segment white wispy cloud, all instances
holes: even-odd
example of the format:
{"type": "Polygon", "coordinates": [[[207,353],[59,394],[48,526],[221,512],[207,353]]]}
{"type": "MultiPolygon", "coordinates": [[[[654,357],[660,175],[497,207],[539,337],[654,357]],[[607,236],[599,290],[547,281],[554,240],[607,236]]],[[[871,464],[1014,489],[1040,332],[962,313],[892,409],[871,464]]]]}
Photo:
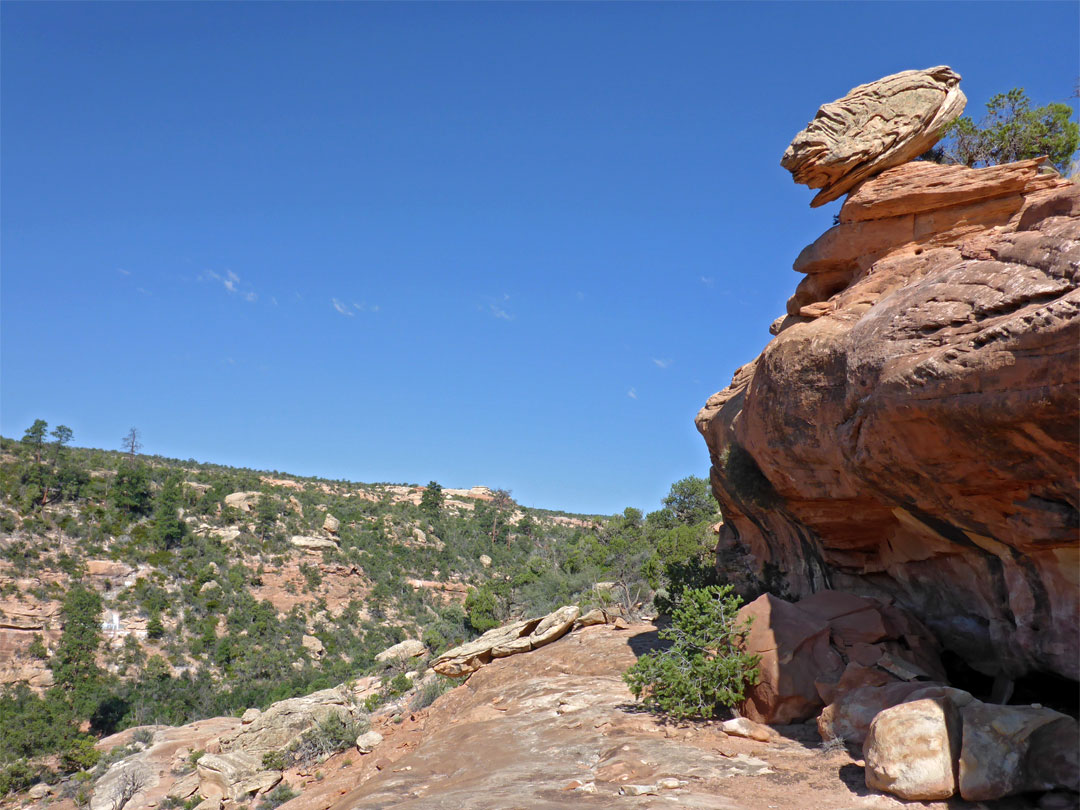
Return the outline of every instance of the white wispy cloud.
{"type": "Polygon", "coordinates": [[[121,268],[117,268],[117,273],[121,275],[127,276],[131,276],[131,271],[121,268]]]}
{"type": "Polygon", "coordinates": [[[700,282],[706,286],[713,286],[714,282],[714,278],[703,275],[699,277],[700,282]]]}
{"type": "Polygon", "coordinates": [[[204,271],[197,277],[201,281],[209,280],[222,284],[225,290],[231,294],[238,294],[244,300],[250,303],[257,302],[258,294],[248,285],[242,284],[240,277],[233,270],[226,270],[224,275],[208,269],[204,271]]]}
{"type": "Polygon", "coordinates": [[[638,396],[635,388],[631,387],[627,392],[627,396],[633,400],[637,400],[638,396]]]}
{"type": "Polygon", "coordinates": [[[671,364],[671,359],[652,358],[652,362],[660,369],[667,369],[671,364]]]}
{"type": "Polygon", "coordinates": [[[354,317],[359,313],[377,313],[381,310],[379,305],[372,305],[365,302],[356,303],[355,301],[350,304],[336,298],[331,298],[332,307],[340,314],[350,317],[354,317]]]}
{"type": "Polygon", "coordinates": [[[510,299],[510,294],[503,294],[501,297],[488,301],[488,311],[495,318],[508,321],[514,320],[514,315],[507,310],[505,306],[510,299]]]}

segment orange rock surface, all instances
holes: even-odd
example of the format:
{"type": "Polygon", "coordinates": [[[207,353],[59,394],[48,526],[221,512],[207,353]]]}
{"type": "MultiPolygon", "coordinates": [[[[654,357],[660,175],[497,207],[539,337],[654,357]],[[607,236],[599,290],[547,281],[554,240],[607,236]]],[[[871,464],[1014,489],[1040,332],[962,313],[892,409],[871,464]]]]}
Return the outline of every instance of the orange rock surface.
{"type": "Polygon", "coordinates": [[[1036,670],[1080,678],[1078,506],[1080,355],[1080,187],[1039,170],[1039,160],[982,170],[914,163],[892,169],[861,184],[842,208],[841,222],[804,251],[795,267],[808,274],[760,357],[738,371],[729,387],[711,397],[696,419],[711,454],[713,487],[725,516],[720,545],[749,547],[760,575],[773,591],[795,597],[830,588],[889,598],[927,623],[945,645],[984,673],[1014,677],[1036,670]]]}

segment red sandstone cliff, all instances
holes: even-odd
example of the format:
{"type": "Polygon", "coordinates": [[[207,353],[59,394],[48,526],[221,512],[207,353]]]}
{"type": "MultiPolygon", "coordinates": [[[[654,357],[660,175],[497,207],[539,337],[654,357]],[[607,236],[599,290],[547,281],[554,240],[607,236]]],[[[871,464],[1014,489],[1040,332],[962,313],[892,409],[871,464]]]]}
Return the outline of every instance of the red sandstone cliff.
{"type": "Polygon", "coordinates": [[[711,397],[696,419],[711,453],[713,487],[726,518],[720,546],[743,543],[755,554],[761,576],[772,589],[796,597],[828,587],[895,598],[931,626],[943,643],[981,671],[1013,677],[1035,670],[1080,678],[1078,505],[1080,434],[1080,187],[1042,169],[1036,160],[981,170],[914,162],[884,172],[855,188],[841,210],[840,222],[802,252],[794,268],[805,275],[762,355],[737,371],[730,386],[711,397]]]}

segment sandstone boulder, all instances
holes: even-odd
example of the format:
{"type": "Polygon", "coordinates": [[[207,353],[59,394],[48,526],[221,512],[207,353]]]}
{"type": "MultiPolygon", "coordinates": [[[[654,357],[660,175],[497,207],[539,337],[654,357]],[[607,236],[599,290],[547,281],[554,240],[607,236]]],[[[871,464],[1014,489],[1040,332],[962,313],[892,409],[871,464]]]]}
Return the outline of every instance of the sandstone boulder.
{"type": "Polygon", "coordinates": [[[371,730],[358,737],[355,744],[358,751],[362,754],[367,754],[372,752],[383,740],[383,735],[373,730],[371,730]]]}
{"type": "Polygon", "coordinates": [[[838,198],[863,180],[886,169],[908,162],[929,149],[941,138],[945,127],[963,111],[967,99],[959,89],[960,76],[945,65],[923,70],[904,71],[855,88],[842,98],[821,107],[813,120],[795,138],[784,153],[780,164],[792,173],[796,182],[820,190],[810,205],[817,206],[838,198]]]}
{"type": "Polygon", "coordinates": [[[197,762],[197,770],[200,779],[199,794],[206,797],[219,796],[229,801],[239,802],[254,794],[265,792],[281,782],[282,774],[278,771],[266,770],[262,767],[261,756],[245,751],[235,751],[221,755],[205,754],[197,762]]]}
{"type": "Polygon", "coordinates": [[[425,654],[427,650],[425,646],[421,641],[413,639],[407,639],[382,651],[375,656],[375,660],[381,663],[393,660],[400,659],[418,657],[425,654]]]}
{"type": "Polygon", "coordinates": [[[564,606],[544,617],[528,637],[532,649],[536,649],[557,639],[569,632],[575,621],[580,616],[580,609],[576,606],[564,606]]]}
{"type": "Polygon", "coordinates": [[[959,763],[959,791],[964,799],[975,801],[991,800],[1029,791],[1044,791],[1059,788],[1080,791],[1080,727],[1075,719],[1049,709],[1032,706],[1000,706],[975,701],[963,708],[963,740],[959,763]]]}
{"type": "Polygon", "coordinates": [[[335,535],[338,533],[340,526],[340,520],[332,515],[328,513],[324,520],[322,528],[329,533],[335,535]]]}
{"type": "Polygon", "coordinates": [[[738,613],[739,622],[752,621],[745,645],[747,652],[760,656],[758,683],[747,690],[747,699],[739,710],[753,721],[768,723],[788,723],[801,721],[816,714],[823,704],[814,681],[821,677],[839,678],[845,665],[829,643],[830,632],[827,624],[813,619],[793,605],[766,593],[743,608],[738,613]]]}
{"type": "Polygon", "coordinates": [[[301,643],[304,649],[314,658],[321,658],[325,653],[325,649],[323,643],[315,636],[304,634],[301,639],[301,643]]]}
{"type": "Polygon", "coordinates": [[[256,491],[242,491],[229,494],[223,499],[226,506],[240,510],[242,512],[249,513],[253,512],[262,494],[256,491]]]}
{"type": "Polygon", "coordinates": [[[283,749],[330,714],[349,719],[357,719],[364,714],[356,704],[353,694],[345,687],[336,688],[318,691],[304,697],[294,698],[274,703],[250,722],[221,735],[219,743],[221,753],[249,753],[261,762],[262,754],[283,749]]]}
{"type": "Polygon", "coordinates": [[[848,690],[840,690],[838,699],[824,708],[817,720],[818,731],[823,740],[839,739],[857,750],[861,750],[872,722],[877,715],[884,710],[905,702],[922,699],[948,697],[954,705],[962,708],[974,699],[969,693],[950,687],[918,681],[895,681],[882,685],[864,686],[848,690]]]}
{"type": "Polygon", "coordinates": [[[905,799],[919,801],[945,799],[954,795],[956,788],[956,760],[960,747],[961,732],[959,712],[948,698],[929,698],[895,706],[879,713],[871,723],[864,747],[866,787],[888,792],[905,799]]]}
{"type": "Polygon", "coordinates": [[[769,726],[756,722],[744,717],[740,717],[721,722],[721,729],[725,734],[750,739],[761,742],[770,742],[779,738],[779,734],[769,726]]]}

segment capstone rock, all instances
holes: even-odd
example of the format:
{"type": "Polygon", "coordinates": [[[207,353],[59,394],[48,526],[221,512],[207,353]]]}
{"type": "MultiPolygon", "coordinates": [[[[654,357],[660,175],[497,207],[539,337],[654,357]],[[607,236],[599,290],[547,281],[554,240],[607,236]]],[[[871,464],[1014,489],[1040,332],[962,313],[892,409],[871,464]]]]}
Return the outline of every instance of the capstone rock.
{"type": "Polygon", "coordinates": [[[781,165],[791,172],[796,182],[820,191],[810,204],[816,207],[838,198],[864,180],[886,169],[908,162],[928,150],[942,137],[945,127],[962,113],[967,100],[959,88],[960,76],[946,65],[922,70],[907,70],[854,88],[842,98],[822,106],[807,127],[796,136],[783,155],[781,165]]]}

